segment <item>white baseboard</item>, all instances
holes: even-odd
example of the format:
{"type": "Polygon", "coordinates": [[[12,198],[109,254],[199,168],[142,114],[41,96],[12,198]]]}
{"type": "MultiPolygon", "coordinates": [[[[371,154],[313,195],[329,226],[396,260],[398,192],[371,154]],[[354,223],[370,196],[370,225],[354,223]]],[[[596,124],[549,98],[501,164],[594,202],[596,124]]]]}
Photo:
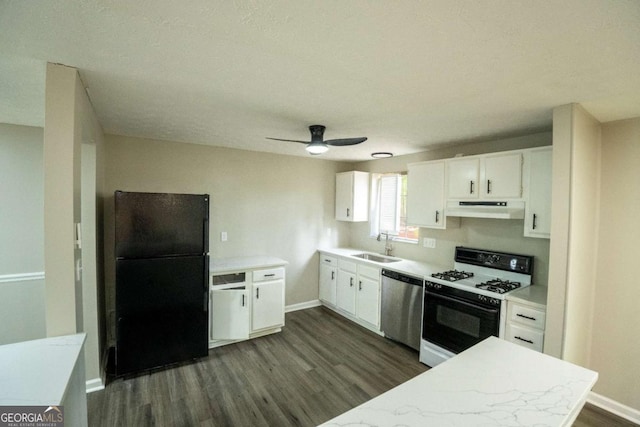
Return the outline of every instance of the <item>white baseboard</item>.
{"type": "Polygon", "coordinates": [[[606,411],[640,425],[640,410],[635,409],[625,405],[607,397],[598,394],[591,391],[586,401],[606,411]]]}
{"type": "Polygon", "coordinates": [[[289,305],[285,307],[285,313],[300,310],[316,307],[321,306],[321,302],[318,300],[311,300],[313,301],[308,301],[306,302],[289,305]]]}
{"type": "Polygon", "coordinates": [[[89,393],[97,391],[102,390],[105,388],[104,384],[101,378],[93,378],[95,379],[87,380],[86,383],[86,393],[89,393]]]}

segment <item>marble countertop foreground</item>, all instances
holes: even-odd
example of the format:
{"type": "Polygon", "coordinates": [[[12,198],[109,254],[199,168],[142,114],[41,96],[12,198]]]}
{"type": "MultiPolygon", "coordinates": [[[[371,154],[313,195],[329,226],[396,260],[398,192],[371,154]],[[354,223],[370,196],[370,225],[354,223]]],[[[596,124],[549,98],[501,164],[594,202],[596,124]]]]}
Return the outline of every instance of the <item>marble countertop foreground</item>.
{"type": "Polygon", "coordinates": [[[0,346],[0,406],[13,405],[19,406],[28,405],[60,405],[66,393],[70,376],[78,358],[83,356],[82,348],[86,337],[85,333],[48,338],[10,344],[0,346]]]}
{"type": "Polygon", "coordinates": [[[569,426],[575,419],[597,379],[597,373],[561,360],[528,349],[491,336],[482,342],[403,384],[323,424],[323,426],[374,426],[378,427],[387,426],[462,426],[569,426]]]}

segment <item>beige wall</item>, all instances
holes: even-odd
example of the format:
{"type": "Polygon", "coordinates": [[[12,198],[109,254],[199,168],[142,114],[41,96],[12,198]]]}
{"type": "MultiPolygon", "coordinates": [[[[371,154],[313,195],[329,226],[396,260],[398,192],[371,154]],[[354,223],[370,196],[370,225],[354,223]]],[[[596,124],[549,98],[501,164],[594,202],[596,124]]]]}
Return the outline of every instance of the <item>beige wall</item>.
{"type": "MultiPolygon", "coordinates": [[[[88,333],[84,351],[85,356],[86,378],[98,385],[101,378],[98,310],[99,298],[96,250],[90,251],[87,247],[86,271],[81,271],[80,279],[76,273],[77,267],[82,265],[82,252],[76,244],[76,223],[82,223],[82,172],[91,178],[85,183],[90,185],[84,195],[86,204],[96,203],[95,190],[97,183],[96,152],[104,137],[79,75],[74,68],[47,63],[45,102],[44,155],[44,228],[46,313],[46,328],[48,337],[83,332],[88,333]],[[91,156],[85,158],[88,162],[82,167],[82,144],[90,145],[91,156]]],[[[85,235],[83,242],[96,247],[96,217],[89,217],[83,231],[91,235],[85,235]]]]}
{"type": "Polygon", "coordinates": [[[46,337],[45,317],[44,261],[43,190],[43,128],[0,124],[0,345],[46,337]]]}
{"type": "Polygon", "coordinates": [[[593,298],[595,285],[595,269],[597,257],[599,190],[600,124],[591,115],[578,105],[573,108],[572,129],[570,205],[569,235],[565,316],[565,328],[563,348],[563,359],[586,367],[589,362],[588,357],[591,343],[593,298]]]}
{"type": "MultiPolygon", "coordinates": [[[[524,237],[524,220],[500,220],[492,219],[460,218],[458,227],[454,226],[457,220],[451,221],[452,225],[445,230],[420,228],[420,239],[427,237],[436,239],[436,249],[425,248],[420,244],[394,242],[394,254],[397,256],[451,267],[453,262],[455,247],[461,245],[480,248],[526,254],[535,256],[534,267],[534,283],[546,286],[547,282],[549,253],[549,239],[543,239],[524,237]]],[[[414,162],[446,158],[450,158],[459,153],[469,155],[551,145],[551,132],[544,132],[525,136],[478,143],[473,143],[387,159],[375,160],[355,164],[354,169],[372,172],[401,172],[407,170],[407,164],[414,162]]],[[[351,224],[349,241],[351,246],[381,253],[385,244],[370,237],[369,222],[351,224]]]]}
{"type": "MultiPolygon", "coordinates": [[[[295,157],[191,144],[158,141],[107,135],[105,149],[105,252],[108,310],[114,309],[113,283],[113,194],[114,190],[155,192],[210,193],[210,254],[214,258],[250,255],[273,255],[287,260],[286,305],[303,303],[318,299],[318,262],[316,251],[319,246],[336,246],[348,244],[345,224],[334,221],[335,185],[335,172],[349,170],[349,165],[315,158],[295,157]],[[228,232],[228,242],[220,242],[221,231],[228,232]]],[[[109,324],[113,326],[114,319],[110,314],[109,324]]]]}
{"type": "Polygon", "coordinates": [[[640,302],[640,280],[638,276],[638,245],[640,234],[640,117],[629,120],[606,123],[602,125],[601,184],[598,251],[595,295],[593,313],[591,354],[589,367],[599,372],[600,377],[593,391],[640,411],[640,323],[638,306],[640,302]]]}
{"type": "Polygon", "coordinates": [[[75,69],[55,64],[47,64],[45,99],[44,156],[44,226],[46,289],[46,320],[48,336],[56,336],[74,333],[82,329],[82,308],[81,283],[75,276],[76,264],[80,259],[80,252],[75,243],[75,223],[80,222],[80,125],[76,120],[76,93],[79,83],[79,77],[75,69]]]}

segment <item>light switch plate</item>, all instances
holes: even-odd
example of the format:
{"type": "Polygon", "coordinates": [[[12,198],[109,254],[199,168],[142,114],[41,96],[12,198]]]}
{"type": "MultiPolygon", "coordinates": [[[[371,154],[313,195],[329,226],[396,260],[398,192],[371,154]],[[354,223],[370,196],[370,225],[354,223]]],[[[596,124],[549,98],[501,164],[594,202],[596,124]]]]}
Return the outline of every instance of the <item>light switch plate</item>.
{"type": "Polygon", "coordinates": [[[228,232],[225,231],[221,232],[220,238],[221,242],[226,242],[228,239],[227,233],[228,232]]]}

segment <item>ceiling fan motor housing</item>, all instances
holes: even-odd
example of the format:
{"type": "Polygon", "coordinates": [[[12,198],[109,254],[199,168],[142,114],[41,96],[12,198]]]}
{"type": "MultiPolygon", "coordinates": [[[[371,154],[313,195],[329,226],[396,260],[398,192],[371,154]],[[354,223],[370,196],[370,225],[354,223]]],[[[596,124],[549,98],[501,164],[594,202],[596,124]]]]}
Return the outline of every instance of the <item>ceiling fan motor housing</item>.
{"type": "Polygon", "coordinates": [[[323,135],[325,130],[325,126],[321,125],[310,125],[309,129],[311,133],[311,141],[314,142],[322,142],[323,140],[323,135]]]}

